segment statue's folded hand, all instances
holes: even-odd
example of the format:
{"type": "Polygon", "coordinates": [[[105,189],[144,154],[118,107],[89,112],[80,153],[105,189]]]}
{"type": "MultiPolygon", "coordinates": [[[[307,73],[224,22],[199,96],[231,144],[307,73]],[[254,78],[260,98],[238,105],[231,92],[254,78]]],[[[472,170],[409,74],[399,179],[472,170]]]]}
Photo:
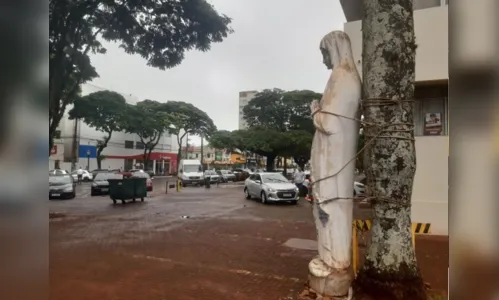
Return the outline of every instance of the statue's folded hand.
{"type": "Polygon", "coordinates": [[[316,114],[320,109],[320,104],[318,100],[313,100],[310,105],[310,107],[312,115],[316,114]]]}

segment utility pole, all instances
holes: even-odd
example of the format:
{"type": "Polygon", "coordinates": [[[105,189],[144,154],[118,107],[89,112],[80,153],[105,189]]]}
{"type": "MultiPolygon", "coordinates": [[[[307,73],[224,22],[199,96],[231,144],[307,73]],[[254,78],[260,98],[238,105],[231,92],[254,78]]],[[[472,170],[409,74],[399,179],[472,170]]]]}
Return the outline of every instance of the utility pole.
{"type": "Polygon", "coordinates": [[[78,139],[79,141],[78,134],[78,127],[79,119],[77,118],[75,119],[74,120],[73,134],[72,149],[72,164],[71,169],[72,171],[76,170],[76,166],[78,159],[78,139]]]}
{"type": "Polygon", "coordinates": [[[201,166],[202,164],[204,169],[204,164],[203,166],[204,160],[204,149],[203,151],[204,145],[204,138],[202,134],[201,137],[201,166]]]}

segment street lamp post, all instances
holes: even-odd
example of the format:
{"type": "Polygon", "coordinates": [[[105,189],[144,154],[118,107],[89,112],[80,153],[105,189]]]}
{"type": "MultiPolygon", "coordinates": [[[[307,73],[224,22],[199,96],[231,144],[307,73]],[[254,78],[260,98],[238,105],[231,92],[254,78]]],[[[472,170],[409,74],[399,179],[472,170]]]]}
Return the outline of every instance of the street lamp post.
{"type": "Polygon", "coordinates": [[[87,150],[86,155],[87,153],[87,170],[89,170],[89,164],[91,152],[90,150],[87,150]]]}

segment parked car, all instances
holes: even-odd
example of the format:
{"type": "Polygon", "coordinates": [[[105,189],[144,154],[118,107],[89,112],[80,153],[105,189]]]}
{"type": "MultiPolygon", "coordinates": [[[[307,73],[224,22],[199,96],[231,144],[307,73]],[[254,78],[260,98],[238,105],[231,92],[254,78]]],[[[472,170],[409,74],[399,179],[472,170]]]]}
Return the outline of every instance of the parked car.
{"type": "Polygon", "coordinates": [[[91,171],[90,172],[91,176],[92,174],[92,178],[95,178],[98,172],[99,173],[106,172],[106,173],[111,171],[107,169],[95,169],[91,171]]]}
{"type": "MultiPolygon", "coordinates": [[[[83,170],[82,176],[82,180],[85,181],[89,181],[93,180],[93,175],[89,172],[85,170],[83,170]]],[[[77,171],[73,171],[71,174],[72,178],[77,181],[78,179],[77,175],[77,171]]]]}
{"type": "Polygon", "coordinates": [[[364,196],[365,194],[365,188],[364,184],[363,184],[359,182],[355,181],[354,184],[354,196],[364,196]]]}
{"type": "Polygon", "coordinates": [[[223,182],[227,182],[232,181],[232,182],[236,181],[236,175],[230,171],[228,170],[220,170],[218,174],[221,176],[223,182]]]}
{"type": "Polygon", "coordinates": [[[146,183],[148,193],[149,192],[153,191],[153,186],[152,181],[150,175],[146,172],[142,170],[132,173],[131,177],[144,178],[146,178],[146,183]]]}
{"type": "Polygon", "coordinates": [[[204,173],[204,175],[205,179],[208,175],[210,178],[210,183],[216,183],[222,180],[219,174],[214,170],[206,170],[204,173]]]}
{"type": "Polygon", "coordinates": [[[154,177],[155,174],[154,171],[150,170],[138,169],[131,169],[125,172],[122,173],[131,173],[127,175],[131,176],[132,174],[133,173],[141,171],[144,172],[148,174],[150,178],[154,177]]]}
{"type": "Polygon", "coordinates": [[[246,199],[250,199],[254,197],[260,199],[262,203],[266,204],[270,201],[277,201],[281,202],[284,201],[296,204],[299,198],[299,192],[298,188],[280,173],[275,173],[266,172],[262,173],[251,174],[249,178],[245,180],[244,191],[246,199]]]}
{"type": "Polygon", "coordinates": [[[247,179],[253,172],[250,171],[252,170],[245,169],[241,169],[235,168],[237,169],[233,169],[233,173],[234,173],[236,177],[236,181],[243,181],[247,179]]]}
{"type": "Polygon", "coordinates": [[[50,170],[49,172],[49,176],[52,175],[69,175],[69,172],[65,170],[59,169],[53,169],[55,170],[50,170]]]}
{"type": "Polygon", "coordinates": [[[91,196],[102,195],[110,194],[109,193],[109,184],[108,179],[123,179],[123,175],[112,172],[99,172],[95,177],[91,186],[91,196]]]}
{"type": "Polygon", "coordinates": [[[75,189],[75,182],[72,176],[68,174],[62,174],[58,175],[49,175],[49,199],[58,198],[62,198],[71,199],[75,198],[76,194],[75,189]]]}

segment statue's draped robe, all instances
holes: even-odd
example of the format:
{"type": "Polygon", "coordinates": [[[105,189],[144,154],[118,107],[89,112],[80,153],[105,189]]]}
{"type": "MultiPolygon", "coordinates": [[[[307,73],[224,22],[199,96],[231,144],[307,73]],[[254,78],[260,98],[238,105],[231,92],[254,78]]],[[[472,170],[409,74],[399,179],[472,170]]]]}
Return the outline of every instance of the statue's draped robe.
{"type": "MultiPolygon", "coordinates": [[[[316,128],[311,154],[311,178],[313,182],[313,192],[314,202],[313,213],[318,233],[318,243],[319,261],[317,258],[310,263],[311,274],[324,276],[331,273],[332,269],[348,270],[351,262],[352,217],[353,213],[353,187],[355,167],[355,162],[354,158],[357,152],[357,144],[359,133],[359,122],[351,119],[359,119],[358,115],[361,92],[361,85],[360,78],[352,59],[351,49],[348,37],[340,36],[329,37],[329,42],[326,35],[325,39],[332,63],[333,68],[322,98],[319,104],[320,111],[313,115],[314,124],[316,128]],[[334,198],[351,198],[328,201],[334,198]],[[335,174],[335,176],[321,180],[335,174]],[[336,114],[331,116],[328,112],[336,114]],[[323,201],[327,203],[319,204],[323,201]]],[[[349,279],[346,284],[351,284],[349,279]]]]}

